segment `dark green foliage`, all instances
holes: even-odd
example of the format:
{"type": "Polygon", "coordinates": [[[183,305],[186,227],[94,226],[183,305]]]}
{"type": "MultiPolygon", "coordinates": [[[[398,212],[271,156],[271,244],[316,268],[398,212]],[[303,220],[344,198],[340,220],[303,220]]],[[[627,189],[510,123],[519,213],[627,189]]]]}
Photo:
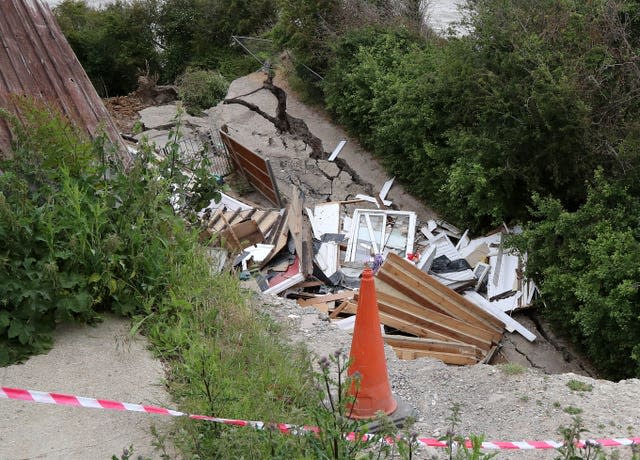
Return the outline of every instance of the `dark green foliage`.
{"type": "Polygon", "coordinates": [[[339,2],[332,0],[313,1],[285,0],[278,0],[278,21],[270,33],[279,49],[287,50],[294,59],[290,64],[293,71],[291,78],[294,85],[307,101],[317,103],[322,101],[323,97],[320,85],[321,78],[327,69],[330,52],[329,41],[332,27],[335,23],[334,16],[338,8],[339,2]]]}
{"type": "Polygon", "coordinates": [[[584,183],[598,164],[607,174],[637,183],[638,99],[627,97],[638,90],[636,51],[625,44],[628,32],[610,4],[596,1],[582,3],[545,1],[517,2],[506,0],[484,0],[475,2],[469,21],[473,31],[467,36],[425,42],[396,29],[358,29],[337,39],[324,87],[328,108],[422,197],[456,221],[476,229],[527,216],[527,209],[532,193],[552,194],[572,209],[585,200],[584,183]]]}
{"type": "Polygon", "coordinates": [[[161,5],[158,20],[158,37],[163,46],[163,80],[172,81],[184,72],[189,66],[207,69],[218,69],[226,78],[234,78],[255,70],[260,66],[253,58],[248,57],[242,49],[232,46],[232,35],[250,35],[262,32],[276,20],[275,0],[250,1],[246,0],[166,0],[161,5]]]}
{"type": "Polygon", "coordinates": [[[275,21],[275,0],[249,1],[245,0],[136,0],[129,2],[118,0],[100,9],[89,8],[84,0],[65,0],[53,10],[64,34],[101,96],[110,96],[126,94],[136,88],[138,75],[158,76],[160,82],[172,84],[189,66],[207,69],[216,69],[227,78],[234,78],[256,70],[260,65],[238,47],[232,46],[231,35],[248,35],[261,33],[275,21]]]}
{"type": "Polygon", "coordinates": [[[618,183],[606,181],[600,170],[596,175],[594,184],[588,187],[587,202],[574,212],[566,211],[557,199],[536,199],[535,222],[530,223],[524,234],[514,242],[522,250],[529,250],[527,273],[537,281],[546,305],[542,312],[563,332],[582,345],[593,361],[606,375],[616,379],[640,376],[640,297],[638,281],[640,277],[640,198],[618,183]]]}
{"type": "Polygon", "coordinates": [[[129,2],[118,0],[99,10],[89,8],[84,0],[65,0],[53,10],[64,34],[94,85],[99,94],[104,97],[126,94],[136,88],[138,76],[147,73],[157,73],[159,69],[159,56],[156,46],[155,28],[156,0],[136,0],[129,2]]]}
{"type": "Polygon", "coordinates": [[[229,84],[222,75],[216,72],[192,69],[188,69],[185,73],[178,78],[178,93],[185,106],[186,111],[192,115],[200,115],[204,110],[214,106],[225,97],[229,84]]]}
{"type": "Polygon", "coordinates": [[[28,115],[24,122],[11,121],[16,139],[13,158],[0,163],[0,264],[0,300],[3,309],[0,317],[1,365],[19,360],[31,353],[42,351],[50,343],[48,335],[58,323],[70,320],[96,321],[99,312],[108,310],[127,315],[138,312],[164,293],[169,284],[169,267],[179,264],[193,245],[194,237],[169,205],[170,181],[157,175],[158,166],[150,168],[151,155],[148,150],[139,154],[127,176],[115,166],[104,163],[105,145],[89,142],[58,115],[46,109],[33,106],[22,111],[28,115]]]}

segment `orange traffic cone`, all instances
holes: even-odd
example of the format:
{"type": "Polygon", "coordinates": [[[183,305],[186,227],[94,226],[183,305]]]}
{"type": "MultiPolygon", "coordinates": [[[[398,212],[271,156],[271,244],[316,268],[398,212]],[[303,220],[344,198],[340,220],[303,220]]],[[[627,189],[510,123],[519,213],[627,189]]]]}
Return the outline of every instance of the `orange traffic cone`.
{"type": "Polygon", "coordinates": [[[380,329],[380,323],[373,274],[371,268],[366,268],[362,275],[358,304],[350,355],[351,362],[348,372],[349,377],[359,373],[359,385],[353,384],[350,389],[350,394],[356,398],[351,408],[351,418],[360,419],[374,418],[377,413],[381,411],[388,415],[394,412],[398,405],[391,392],[387,371],[383,341],[380,329]]]}

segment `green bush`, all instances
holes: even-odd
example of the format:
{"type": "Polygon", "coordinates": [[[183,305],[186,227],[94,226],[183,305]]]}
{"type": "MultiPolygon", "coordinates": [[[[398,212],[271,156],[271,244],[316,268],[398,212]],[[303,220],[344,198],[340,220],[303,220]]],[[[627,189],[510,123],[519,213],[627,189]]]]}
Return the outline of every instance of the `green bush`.
{"type": "Polygon", "coordinates": [[[599,171],[589,188],[587,202],[574,212],[566,210],[557,200],[536,198],[535,219],[527,225],[523,234],[513,241],[521,251],[529,251],[527,274],[537,281],[546,305],[541,312],[561,331],[583,346],[594,365],[611,378],[617,379],[640,376],[640,292],[638,288],[638,278],[640,271],[640,199],[620,183],[609,181],[599,171]]]}
{"type": "Polygon", "coordinates": [[[170,273],[166,268],[180,265],[195,243],[195,235],[169,205],[171,181],[157,174],[165,168],[153,165],[153,157],[147,148],[139,153],[134,164],[126,174],[115,164],[108,162],[104,143],[89,141],[59,115],[47,109],[26,104],[24,122],[5,116],[15,135],[13,157],[0,163],[0,300],[2,307],[0,318],[0,365],[18,361],[50,345],[50,333],[58,323],[70,320],[96,321],[100,311],[109,311],[127,315],[142,311],[144,305],[153,305],[169,285],[170,273]]]}
{"type": "Polygon", "coordinates": [[[204,110],[214,106],[225,97],[229,84],[221,74],[217,72],[197,69],[188,69],[185,73],[181,75],[177,81],[179,98],[181,99],[187,112],[192,115],[198,115],[204,110]]]}

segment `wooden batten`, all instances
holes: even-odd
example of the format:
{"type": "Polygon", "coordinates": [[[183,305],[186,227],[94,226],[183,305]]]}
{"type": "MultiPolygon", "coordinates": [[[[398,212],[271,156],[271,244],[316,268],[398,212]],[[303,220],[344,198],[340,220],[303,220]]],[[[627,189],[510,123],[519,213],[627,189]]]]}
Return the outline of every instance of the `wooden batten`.
{"type": "MultiPolygon", "coordinates": [[[[396,316],[392,313],[385,311],[381,311],[379,308],[379,314],[380,324],[420,337],[448,342],[463,343],[458,340],[453,338],[449,335],[444,334],[430,328],[426,327],[422,324],[417,324],[411,319],[396,316]]],[[[341,313],[357,314],[357,304],[350,300],[347,305],[342,308],[341,313]]]]}
{"type": "Polygon", "coordinates": [[[461,365],[466,365],[478,363],[478,350],[472,345],[454,343],[428,339],[391,335],[383,335],[384,342],[392,347],[400,359],[416,359],[422,357],[430,357],[439,359],[448,364],[461,365]]]}
{"type": "Polygon", "coordinates": [[[395,289],[415,299],[425,303],[451,316],[477,325],[495,333],[495,340],[499,340],[504,328],[504,323],[478,307],[454,291],[438,282],[420,270],[413,264],[394,254],[390,253],[376,276],[380,280],[384,281],[395,289]]]}
{"type": "Polygon", "coordinates": [[[300,271],[305,277],[313,274],[313,256],[312,237],[310,224],[305,220],[303,212],[304,202],[301,192],[295,185],[292,185],[292,196],[290,206],[290,210],[288,222],[288,226],[295,245],[296,253],[300,259],[300,271]]]}
{"type": "Polygon", "coordinates": [[[303,307],[324,303],[335,301],[342,300],[350,299],[354,297],[354,291],[344,291],[336,293],[319,296],[313,297],[297,303],[303,307]]]}
{"type": "Polygon", "coordinates": [[[417,326],[421,326],[429,331],[438,333],[446,337],[450,340],[454,340],[475,345],[483,349],[489,349],[494,338],[492,333],[476,326],[427,308],[415,303],[402,301],[402,300],[386,294],[378,293],[378,310],[396,318],[404,320],[417,326]]]}

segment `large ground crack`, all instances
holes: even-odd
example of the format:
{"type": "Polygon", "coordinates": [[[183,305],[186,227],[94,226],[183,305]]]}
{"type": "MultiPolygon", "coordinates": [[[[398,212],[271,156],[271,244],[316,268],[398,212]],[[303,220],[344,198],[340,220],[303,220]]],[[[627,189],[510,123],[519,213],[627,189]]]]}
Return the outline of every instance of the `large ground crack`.
{"type": "Polygon", "coordinates": [[[527,315],[534,324],[539,334],[559,353],[560,353],[564,360],[568,362],[576,362],[581,370],[591,377],[597,378],[597,375],[590,369],[584,366],[582,359],[574,353],[565,345],[559,342],[555,337],[548,329],[546,324],[544,324],[539,315],[533,312],[527,315]]]}
{"type": "Polygon", "coordinates": [[[269,74],[261,87],[243,95],[223,100],[223,104],[239,104],[258,114],[272,123],[279,133],[287,133],[300,140],[310,147],[312,151],[310,157],[316,159],[327,159],[327,154],[324,150],[321,139],[314,135],[309,129],[305,121],[299,118],[291,116],[287,112],[287,96],[285,91],[273,83],[273,75],[269,74]],[[243,98],[262,90],[266,90],[272,93],[277,100],[276,115],[274,116],[269,114],[256,105],[243,99],[243,98]]]}
{"type": "Polygon", "coordinates": [[[548,373],[546,369],[542,366],[531,360],[528,354],[520,350],[515,342],[510,339],[511,338],[506,337],[506,340],[512,345],[515,352],[524,357],[532,368],[535,368],[541,370],[546,373],[548,373]]]}

